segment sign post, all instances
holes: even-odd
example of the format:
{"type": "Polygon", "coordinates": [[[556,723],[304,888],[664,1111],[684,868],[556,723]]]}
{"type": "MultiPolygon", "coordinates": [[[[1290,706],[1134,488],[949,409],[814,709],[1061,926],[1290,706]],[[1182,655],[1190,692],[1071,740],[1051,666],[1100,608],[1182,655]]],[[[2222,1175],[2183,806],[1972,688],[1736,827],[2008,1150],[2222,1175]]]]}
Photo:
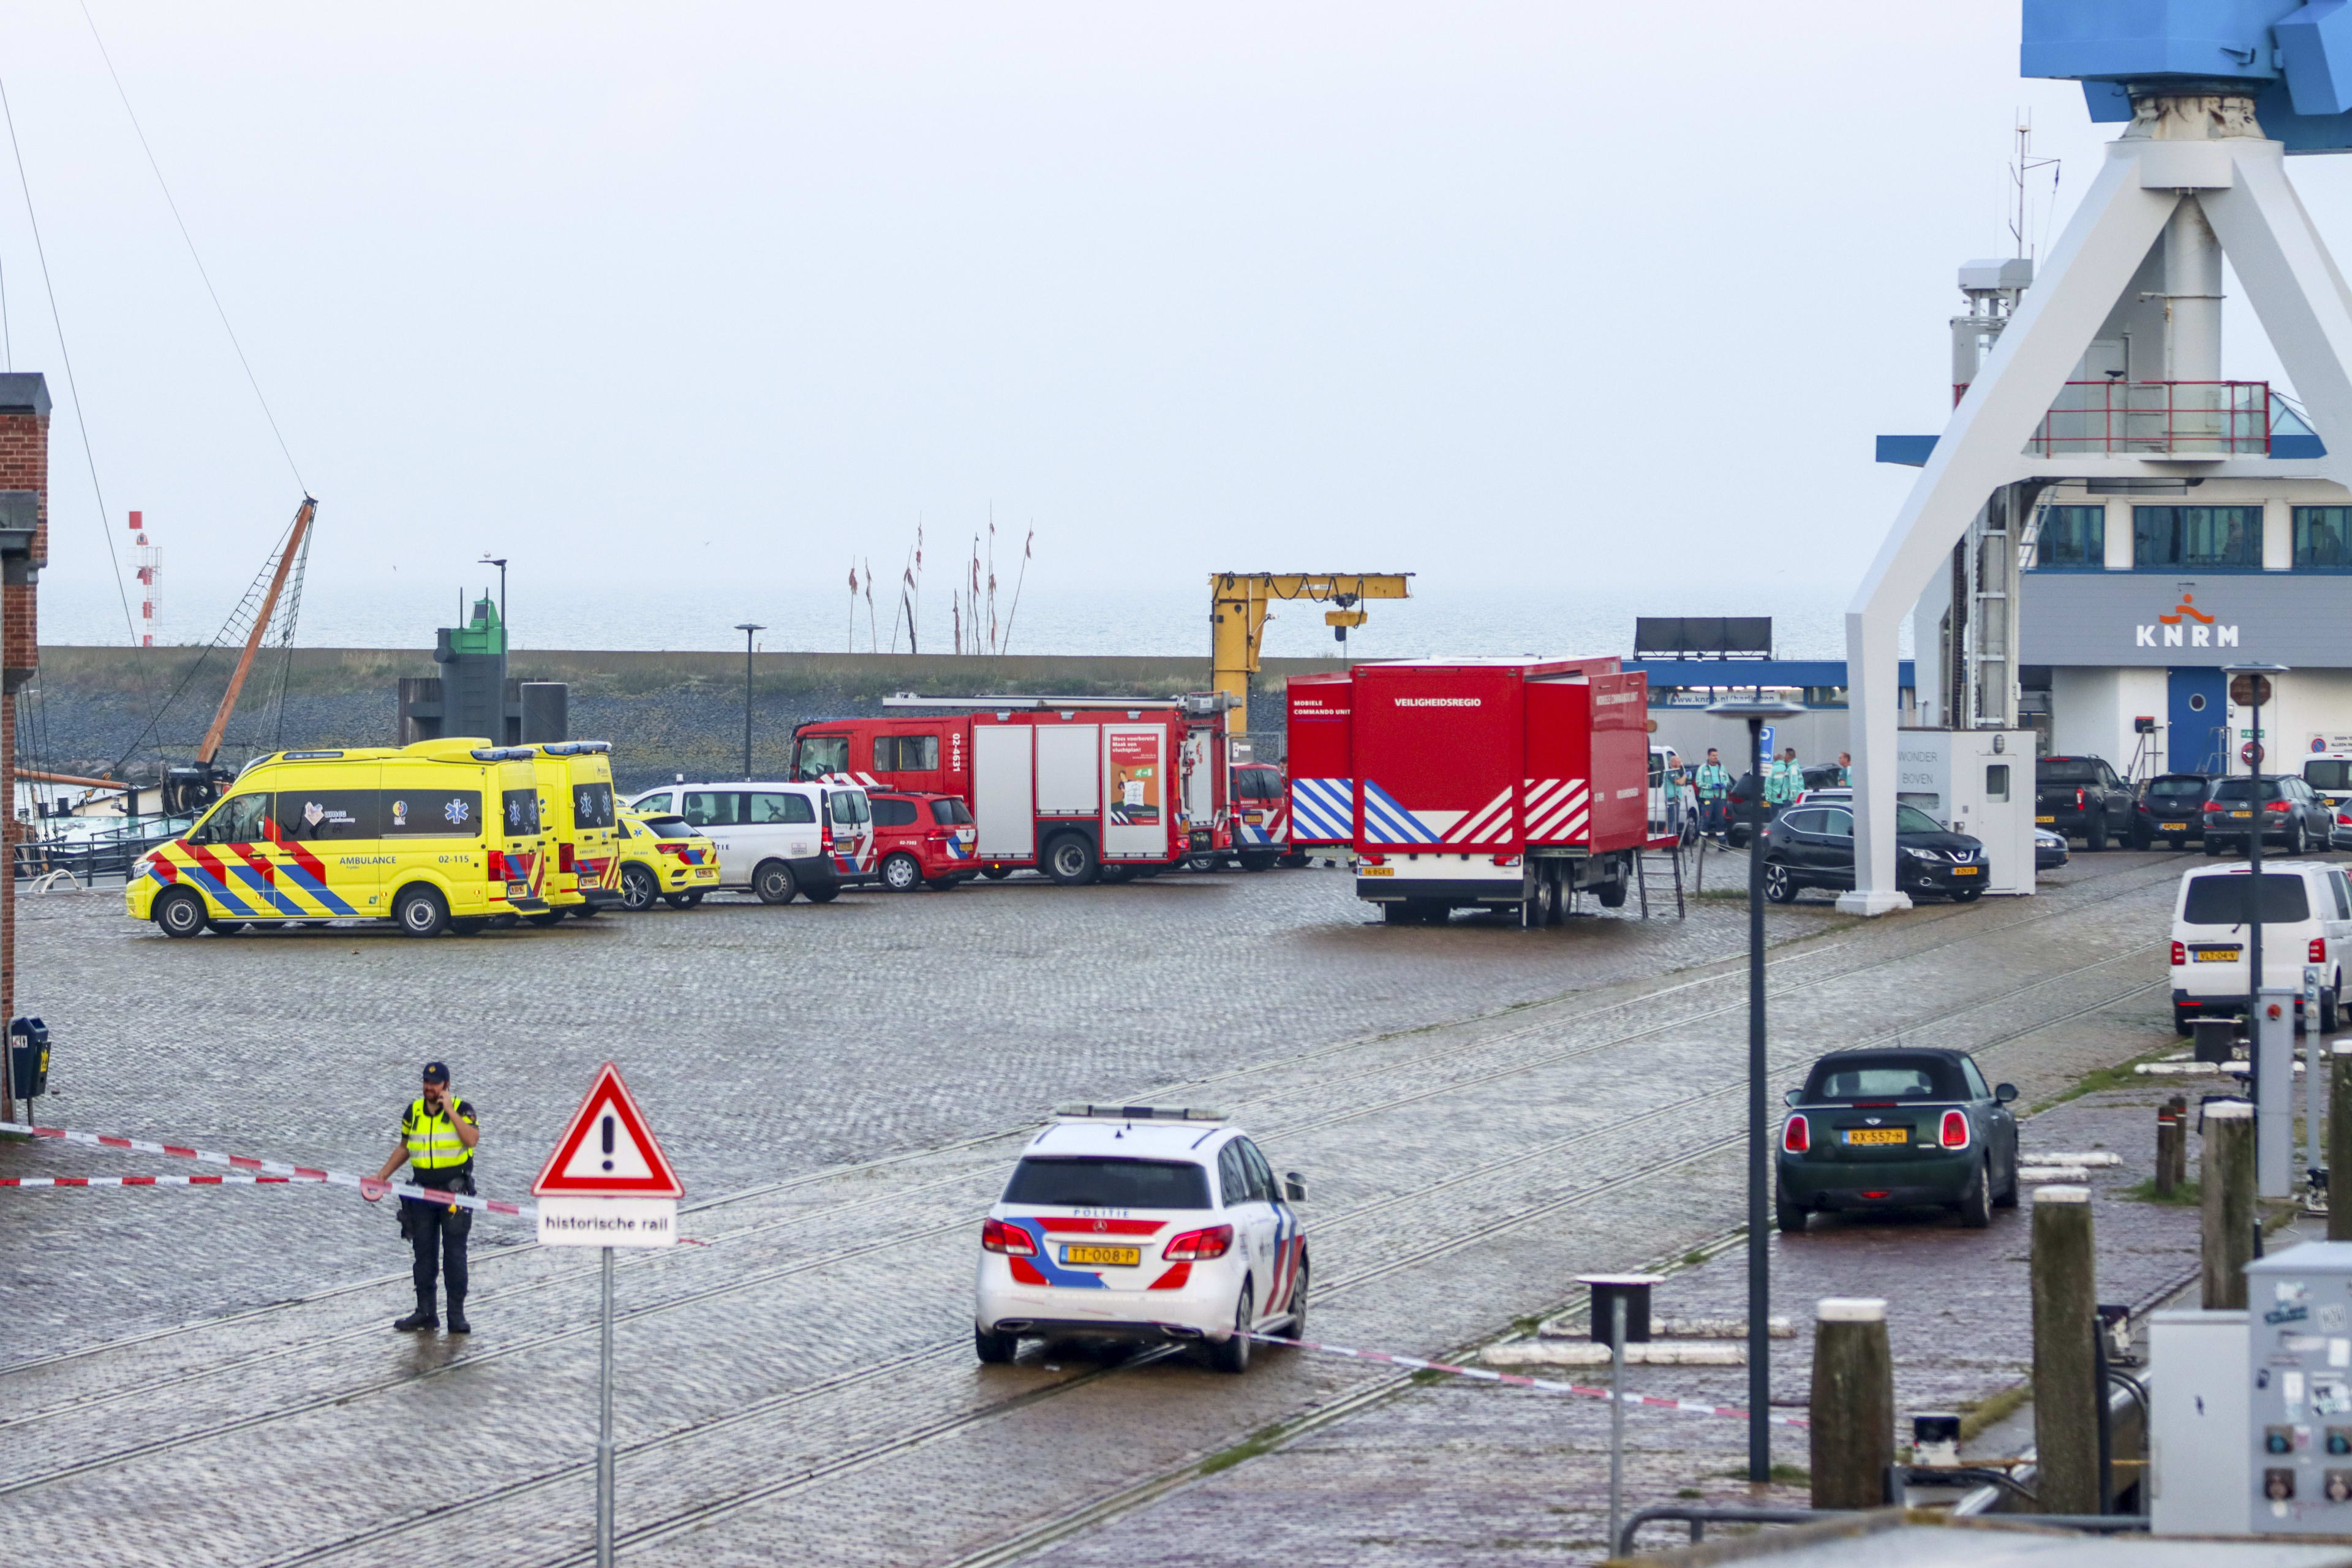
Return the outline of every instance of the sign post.
{"type": "Polygon", "coordinates": [[[539,1242],[550,1246],[590,1246],[602,1247],[596,1545],[597,1568],[612,1568],[614,1562],[614,1247],[670,1247],[676,1241],[676,1215],[681,1185],[613,1062],[605,1063],[534,1184],[539,1202],[539,1242]]]}

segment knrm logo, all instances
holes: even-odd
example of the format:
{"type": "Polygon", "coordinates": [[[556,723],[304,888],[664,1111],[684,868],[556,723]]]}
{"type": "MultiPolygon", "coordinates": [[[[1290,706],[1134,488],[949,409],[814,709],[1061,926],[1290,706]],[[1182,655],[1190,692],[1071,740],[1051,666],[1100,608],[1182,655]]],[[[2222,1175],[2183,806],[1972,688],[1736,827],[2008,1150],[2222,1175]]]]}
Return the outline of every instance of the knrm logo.
{"type": "Polygon", "coordinates": [[[2219,624],[2216,617],[2199,611],[2193,605],[2193,595],[2185,592],[2172,614],[2159,616],[2155,622],[2136,626],[2136,646],[2139,647],[2235,647],[2239,646],[2239,626],[2234,624],[2219,624]]]}

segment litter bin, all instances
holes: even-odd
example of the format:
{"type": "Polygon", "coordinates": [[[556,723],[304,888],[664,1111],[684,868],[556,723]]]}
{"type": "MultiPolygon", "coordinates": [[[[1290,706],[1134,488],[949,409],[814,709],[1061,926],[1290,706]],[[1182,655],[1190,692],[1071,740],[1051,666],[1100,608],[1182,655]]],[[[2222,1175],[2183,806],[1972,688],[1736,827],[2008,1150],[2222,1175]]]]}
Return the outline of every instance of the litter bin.
{"type": "Polygon", "coordinates": [[[2192,1022],[2194,1060],[2201,1063],[2223,1064],[2232,1059],[2242,1019],[2231,1018],[2198,1018],[2192,1022]]]}
{"type": "Polygon", "coordinates": [[[49,1036],[44,1021],[36,1017],[18,1017],[8,1026],[11,1082],[15,1098],[26,1102],[45,1093],[49,1058],[49,1036]]]}

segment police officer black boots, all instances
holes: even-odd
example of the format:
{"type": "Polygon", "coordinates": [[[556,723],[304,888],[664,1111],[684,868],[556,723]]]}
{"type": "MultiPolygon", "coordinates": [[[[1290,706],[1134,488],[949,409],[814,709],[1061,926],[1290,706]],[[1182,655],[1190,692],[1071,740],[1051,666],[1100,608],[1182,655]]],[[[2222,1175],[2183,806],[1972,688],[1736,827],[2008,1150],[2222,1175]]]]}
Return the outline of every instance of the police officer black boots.
{"type": "Polygon", "coordinates": [[[449,1333],[453,1335],[470,1334],[470,1324],[464,1312],[462,1297],[452,1296],[447,1326],[449,1333]]]}
{"type": "Polygon", "coordinates": [[[393,1326],[396,1331],[432,1331],[440,1327],[440,1321],[429,1303],[421,1304],[414,1313],[395,1321],[393,1326]]]}

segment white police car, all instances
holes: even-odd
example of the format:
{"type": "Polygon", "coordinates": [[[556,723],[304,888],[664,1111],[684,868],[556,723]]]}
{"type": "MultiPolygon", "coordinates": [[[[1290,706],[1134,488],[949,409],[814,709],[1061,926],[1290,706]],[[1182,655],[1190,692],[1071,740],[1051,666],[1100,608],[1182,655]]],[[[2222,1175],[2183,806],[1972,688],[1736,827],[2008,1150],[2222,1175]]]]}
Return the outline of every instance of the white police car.
{"type": "Polygon", "coordinates": [[[1219,1370],[1240,1373],[1251,1361],[1250,1330],[1303,1335],[1310,1276],[1306,1239],[1294,1205],[1305,1202],[1305,1181],[1293,1172],[1278,1181],[1254,1143],[1213,1110],[1066,1104],[1027,1147],[982,1231],[974,1334],[982,1362],[1008,1363],[1023,1336],[1201,1343],[1219,1370]]]}

